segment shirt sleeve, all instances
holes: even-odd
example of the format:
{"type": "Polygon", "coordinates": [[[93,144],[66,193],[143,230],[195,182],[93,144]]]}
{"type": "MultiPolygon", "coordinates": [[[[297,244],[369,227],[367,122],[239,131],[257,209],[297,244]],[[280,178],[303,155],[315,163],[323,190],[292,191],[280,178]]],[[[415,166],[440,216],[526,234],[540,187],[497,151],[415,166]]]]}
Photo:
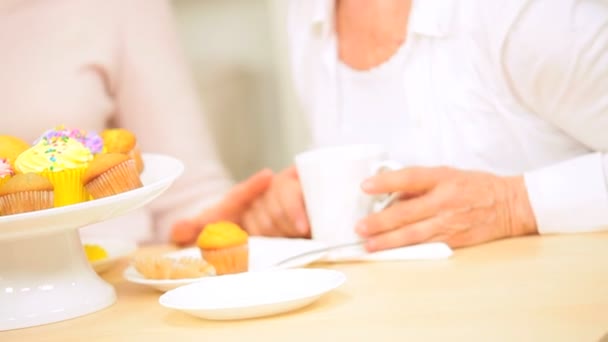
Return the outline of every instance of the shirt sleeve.
{"type": "Polygon", "coordinates": [[[595,231],[608,228],[608,105],[608,4],[600,1],[582,0],[529,0],[506,37],[503,53],[505,71],[513,89],[523,104],[529,109],[587,147],[589,154],[525,173],[524,178],[540,234],[595,231]]]}
{"type": "Polygon", "coordinates": [[[166,192],[148,206],[152,216],[156,240],[167,241],[172,223],[178,219],[191,216],[218,200],[231,185],[231,181],[216,152],[214,144],[199,104],[192,79],[178,41],[170,2],[165,0],[132,0],[119,2],[122,16],[120,23],[116,61],[115,95],[117,99],[117,118],[115,125],[132,130],[137,136],[139,148],[143,152],[166,154],[180,159],[185,165],[185,172],[166,192]]]}

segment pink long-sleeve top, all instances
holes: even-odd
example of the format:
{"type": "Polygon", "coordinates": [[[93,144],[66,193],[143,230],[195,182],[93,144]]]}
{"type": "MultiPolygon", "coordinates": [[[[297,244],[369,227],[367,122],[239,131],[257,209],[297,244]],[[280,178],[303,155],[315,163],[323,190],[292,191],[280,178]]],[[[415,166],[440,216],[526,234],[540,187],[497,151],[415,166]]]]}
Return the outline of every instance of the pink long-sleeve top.
{"type": "Polygon", "coordinates": [[[46,130],[60,124],[99,132],[107,127],[118,126],[135,132],[141,151],[175,156],[185,163],[185,172],[167,192],[144,208],[120,218],[82,229],[84,235],[111,235],[142,241],[167,240],[171,224],[177,219],[192,215],[217,200],[231,184],[226,172],[218,159],[198,102],[190,75],[178,43],[169,2],[164,0],[2,0],[0,5],[0,134],[14,135],[31,142],[46,130]]]}

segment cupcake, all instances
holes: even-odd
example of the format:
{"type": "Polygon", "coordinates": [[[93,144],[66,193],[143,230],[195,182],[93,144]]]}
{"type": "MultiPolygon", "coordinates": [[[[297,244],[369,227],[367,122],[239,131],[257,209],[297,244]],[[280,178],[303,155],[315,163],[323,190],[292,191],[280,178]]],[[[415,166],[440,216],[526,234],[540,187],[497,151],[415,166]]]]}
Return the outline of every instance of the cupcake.
{"type": "Polygon", "coordinates": [[[143,185],[140,179],[134,160],[124,154],[118,153],[104,153],[98,155],[93,159],[84,173],[82,181],[87,191],[93,199],[98,199],[142,187],[143,185]]]}
{"type": "Polygon", "coordinates": [[[54,189],[52,183],[44,177],[33,173],[27,173],[23,174],[17,174],[12,177],[5,184],[0,187],[0,215],[9,215],[51,208],[54,206],[54,189]]]}
{"type": "Polygon", "coordinates": [[[108,153],[122,153],[127,155],[131,158],[135,160],[137,169],[140,174],[143,170],[144,166],[142,156],[137,144],[136,136],[133,133],[126,129],[120,128],[116,128],[112,129],[106,129],[101,134],[104,143],[104,147],[108,153]]]}
{"type": "Polygon", "coordinates": [[[18,156],[15,162],[16,171],[22,173],[36,173],[48,179],[53,184],[55,192],[54,197],[56,207],[83,202],[88,200],[89,196],[82,182],[82,177],[89,163],[93,157],[90,151],[83,144],[76,140],[68,137],[58,137],[50,138],[42,137],[38,143],[22,153],[18,156]]]}
{"type": "Polygon", "coordinates": [[[0,186],[1,186],[7,182],[14,174],[14,170],[12,166],[8,161],[8,159],[2,158],[0,158],[0,186]]]}
{"type": "Polygon", "coordinates": [[[20,154],[29,148],[31,145],[21,139],[13,136],[7,135],[0,135],[0,158],[5,158],[14,170],[15,161],[20,154]]]}
{"type": "Polygon", "coordinates": [[[207,225],[199,235],[197,241],[197,245],[201,252],[202,257],[208,262],[215,267],[217,275],[245,272],[248,270],[248,259],[249,254],[248,245],[248,234],[236,224],[229,222],[219,222],[207,225]]]}
{"type": "Polygon", "coordinates": [[[46,131],[35,143],[39,142],[42,139],[53,140],[51,139],[67,137],[78,141],[84,145],[93,155],[98,154],[104,152],[104,145],[101,136],[92,131],[87,131],[83,129],[78,129],[68,128],[63,125],[59,125],[53,129],[46,131]]]}

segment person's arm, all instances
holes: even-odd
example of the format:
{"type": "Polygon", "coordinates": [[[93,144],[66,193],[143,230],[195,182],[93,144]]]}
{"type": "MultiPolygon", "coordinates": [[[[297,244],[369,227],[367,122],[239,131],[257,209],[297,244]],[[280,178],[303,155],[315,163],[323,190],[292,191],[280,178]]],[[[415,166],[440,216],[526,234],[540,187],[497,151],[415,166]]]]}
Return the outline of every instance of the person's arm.
{"type": "Polygon", "coordinates": [[[176,35],[170,2],[165,0],[131,0],[118,2],[121,13],[116,60],[116,75],[114,92],[117,99],[117,125],[131,130],[136,134],[141,152],[158,153],[173,156],[184,162],[186,171],[167,192],[151,203],[149,207],[153,215],[157,240],[168,241],[171,225],[180,219],[194,216],[204,208],[216,202],[229,189],[231,182],[226,171],[218,159],[213,141],[199,105],[192,79],[179,45],[176,35]]]}
{"type": "Polygon", "coordinates": [[[525,173],[525,181],[529,198],[537,223],[537,228],[540,234],[592,231],[608,228],[608,99],[608,4],[596,1],[545,0],[541,1],[530,1],[515,23],[506,39],[503,52],[505,72],[515,92],[526,107],[587,147],[589,154],[525,173]]]}

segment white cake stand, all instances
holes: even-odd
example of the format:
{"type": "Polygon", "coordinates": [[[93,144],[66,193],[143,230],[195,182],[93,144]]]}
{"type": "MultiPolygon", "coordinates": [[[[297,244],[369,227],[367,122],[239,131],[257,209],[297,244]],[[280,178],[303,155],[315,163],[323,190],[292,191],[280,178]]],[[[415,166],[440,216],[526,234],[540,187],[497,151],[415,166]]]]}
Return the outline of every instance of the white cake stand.
{"type": "Polygon", "coordinates": [[[144,187],[117,195],[74,205],[27,213],[0,217],[0,331],[29,327],[70,319],[92,313],[112,305],[117,300],[113,287],[100,278],[87,261],[79,235],[78,229],[84,226],[113,218],[145,205],[166,190],[183,171],[183,163],[173,158],[160,155],[144,154],[145,171],[141,174],[144,187]]]}

